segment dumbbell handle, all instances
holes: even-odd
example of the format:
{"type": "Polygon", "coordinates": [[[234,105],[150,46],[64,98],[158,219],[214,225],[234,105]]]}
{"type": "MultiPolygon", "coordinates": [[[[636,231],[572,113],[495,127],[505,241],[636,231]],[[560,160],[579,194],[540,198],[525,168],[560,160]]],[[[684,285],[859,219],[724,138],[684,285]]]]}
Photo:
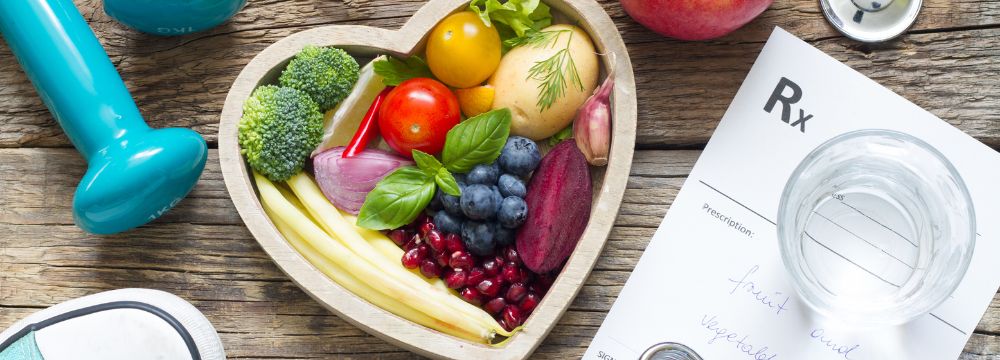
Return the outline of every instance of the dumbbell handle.
{"type": "Polygon", "coordinates": [[[40,96],[71,141],[87,160],[87,171],[81,179],[73,198],[73,220],[84,230],[99,234],[115,233],[139,226],[155,219],[177,204],[193,188],[205,166],[208,151],[204,139],[193,130],[172,128],[152,130],[144,121],[123,82],[95,36],[71,0],[0,0],[0,31],[38,92],[40,96]]]}
{"type": "Polygon", "coordinates": [[[96,37],[71,0],[0,0],[0,31],[44,102],[76,148],[89,160],[99,151],[124,139],[131,133],[144,132],[149,130],[124,83],[96,37]]]}

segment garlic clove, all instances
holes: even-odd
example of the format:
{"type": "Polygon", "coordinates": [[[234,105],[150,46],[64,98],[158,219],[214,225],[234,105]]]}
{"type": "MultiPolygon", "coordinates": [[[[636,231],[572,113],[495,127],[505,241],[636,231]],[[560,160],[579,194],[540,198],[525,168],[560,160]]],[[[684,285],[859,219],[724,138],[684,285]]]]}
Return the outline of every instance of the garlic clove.
{"type": "Polygon", "coordinates": [[[573,124],[573,133],[577,146],[591,165],[598,166],[607,165],[610,148],[611,116],[610,97],[614,87],[614,73],[612,65],[612,70],[599,88],[595,89],[594,93],[586,100],[583,106],[579,109],[573,124]]]}

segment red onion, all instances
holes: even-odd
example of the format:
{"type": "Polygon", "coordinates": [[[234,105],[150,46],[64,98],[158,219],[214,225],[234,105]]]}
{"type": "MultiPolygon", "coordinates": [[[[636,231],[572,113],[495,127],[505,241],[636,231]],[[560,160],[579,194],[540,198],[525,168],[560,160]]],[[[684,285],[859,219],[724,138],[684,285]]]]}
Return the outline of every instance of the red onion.
{"type": "Polygon", "coordinates": [[[414,164],[414,162],[389,152],[377,149],[367,149],[349,158],[343,158],[342,154],[346,147],[338,146],[324,151],[313,158],[315,178],[320,188],[328,200],[339,209],[354,214],[358,213],[367,195],[379,181],[399,167],[414,164]]]}

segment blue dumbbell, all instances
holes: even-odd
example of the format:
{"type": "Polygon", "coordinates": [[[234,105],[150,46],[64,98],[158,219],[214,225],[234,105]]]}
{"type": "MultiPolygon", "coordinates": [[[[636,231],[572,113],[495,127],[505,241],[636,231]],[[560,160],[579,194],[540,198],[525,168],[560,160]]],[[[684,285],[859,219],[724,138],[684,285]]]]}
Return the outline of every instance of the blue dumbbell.
{"type": "Polygon", "coordinates": [[[194,131],[179,128],[153,129],[147,126],[119,75],[95,36],[71,0],[0,0],[0,31],[43,101],[79,152],[86,158],[88,169],[78,186],[73,198],[73,213],[76,224],[86,231],[99,234],[116,233],[142,225],[160,216],[179,202],[194,186],[205,166],[208,149],[203,138],[194,131]]]}
{"type": "Polygon", "coordinates": [[[224,22],[234,15],[246,4],[246,0],[104,0],[104,9],[107,14],[119,22],[139,31],[156,35],[183,35],[208,29],[224,22]]]}

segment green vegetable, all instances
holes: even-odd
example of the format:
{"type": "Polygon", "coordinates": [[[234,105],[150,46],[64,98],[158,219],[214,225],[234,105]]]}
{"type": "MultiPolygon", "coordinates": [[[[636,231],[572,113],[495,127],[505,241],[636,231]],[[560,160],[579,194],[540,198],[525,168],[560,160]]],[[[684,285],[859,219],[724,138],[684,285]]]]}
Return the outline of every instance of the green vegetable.
{"type": "Polygon", "coordinates": [[[461,196],[461,191],[452,174],[433,156],[419,150],[412,150],[412,156],[418,167],[429,175],[433,176],[434,180],[441,188],[444,192],[454,196],[461,196]]]}
{"type": "Polygon", "coordinates": [[[461,190],[457,183],[457,182],[453,175],[445,168],[441,167],[435,175],[435,181],[441,189],[441,190],[450,195],[455,196],[461,196],[461,190]]]}
{"type": "Polygon", "coordinates": [[[300,90],[308,94],[319,106],[322,112],[333,108],[343,100],[352,90],[359,77],[359,65],[354,58],[342,49],[307,45],[292,59],[279,78],[280,85],[300,90]]]}
{"type": "Polygon", "coordinates": [[[442,164],[433,156],[422,151],[414,149],[412,152],[412,156],[414,160],[418,167],[426,172],[432,176],[434,176],[441,167],[442,169],[442,164]]]}
{"type": "Polygon", "coordinates": [[[573,137],[573,125],[572,123],[565,128],[549,138],[548,143],[550,146],[554,146],[561,142],[565,140],[573,137]]]}
{"type": "Polygon", "coordinates": [[[504,108],[490,111],[471,118],[455,126],[448,132],[442,155],[445,168],[452,172],[464,173],[470,171],[475,165],[493,162],[498,157],[509,135],[512,115],[509,109],[504,108]]]}
{"type": "Polygon", "coordinates": [[[405,166],[395,170],[392,174],[381,180],[367,196],[358,216],[358,225],[369,229],[378,230],[393,229],[412,222],[429,203],[435,193],[435,182],[433,176],[415,166],[405,166]]]}
{"type": "Polygon", "coordinates": [[[283,181],[301,171],[308,156],[319,143],[323,132],[323,117],[317,104],[305,93],[292,88],[266,85],[256,89],[244,105],[243,113],[238,130],[238,142],[251,167],[273,181],[283,181]]]}
{"type": "Polygon", "coordinates": [[[434,194],[436,187],[453,196],[461,196],[461,190],[451,172],[467,172],[475,165],[494,161],[499,155],[508,137],[511,120],[511,112],[505,108],[488,112],[471,118],[455,126],[448,132],[443,153],[444,164],[433,156],[415,149],[412,154],[417,166],[407,166],[399,168],[379,182],[367,196],[358,216],[358,225],[373,230],[395,229],[412,222],[429,203],[434,194]]]}
{"type": "Polygon", "coordinates": [[[496,25],[502,39],[508,39],[514,37],[522,37],[552,24],[552,18],[550,8],[539,0],[509,0],[502,3],[498,0],[471,0],[469,8],[478,15],[487,26],[496,25]]]}
{"type": "Polygon", "coordinates": [[[373,63],[375,73],[383,77],[383,81],[386,86],[394,86],[398,85],[404,81],[413,78],[434,78],[433,74],[424,60],[418,56],[414,55],[404,60],[388,57],[384,59],[376,61],[373,63]]]}

